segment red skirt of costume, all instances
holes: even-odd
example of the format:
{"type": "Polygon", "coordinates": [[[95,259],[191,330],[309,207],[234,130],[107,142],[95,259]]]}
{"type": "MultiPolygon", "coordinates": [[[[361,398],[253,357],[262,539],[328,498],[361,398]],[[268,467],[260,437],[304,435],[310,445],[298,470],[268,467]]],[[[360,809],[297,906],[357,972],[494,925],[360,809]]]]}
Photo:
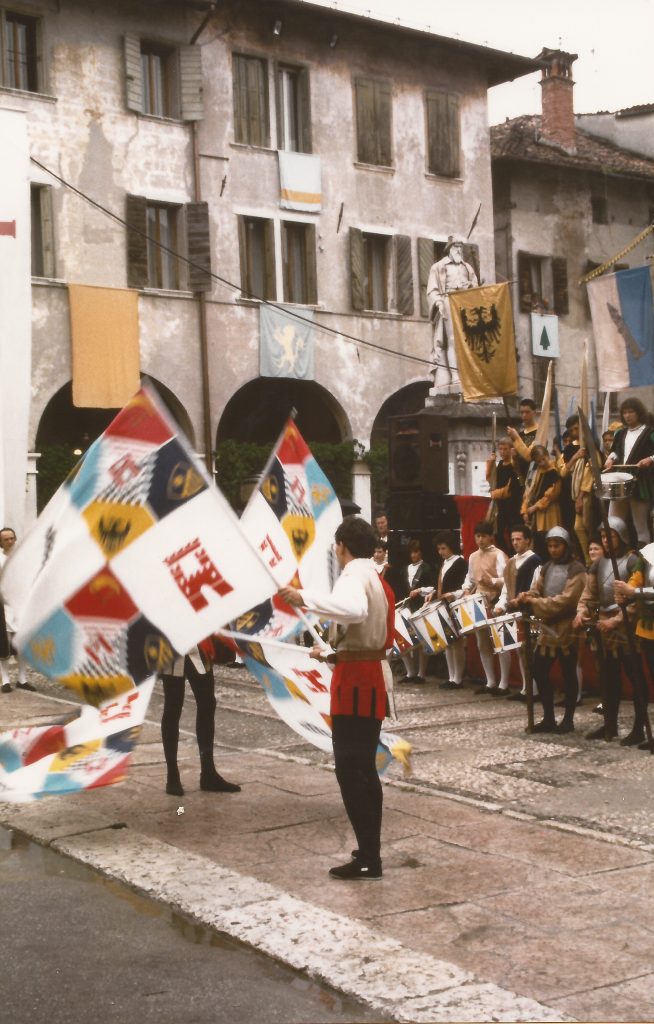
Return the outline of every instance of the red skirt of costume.
{"type": "MultiPolygon", "coordinates": [[[[337,663],[332,674],[330,709],[331,715],[340,715],[364,717],[371,717],[381,720],[387,715],[388,705],[382,662],[378,660],[337,663]]],[[[380,578],[379,583],[383,587],[387,603],[387,617],[386,650],[392,646],[394,633],[395,599],[393,592],[385,580],[380,578]]]]}

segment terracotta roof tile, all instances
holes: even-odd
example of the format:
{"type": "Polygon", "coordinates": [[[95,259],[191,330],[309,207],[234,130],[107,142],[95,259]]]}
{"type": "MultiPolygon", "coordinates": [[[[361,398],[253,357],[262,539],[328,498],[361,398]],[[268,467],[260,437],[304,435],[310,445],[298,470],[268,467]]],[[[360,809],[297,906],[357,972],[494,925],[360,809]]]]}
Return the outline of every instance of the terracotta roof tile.
{"type": "Polygon", "coordinates": [[[523,115],[490,128],[492,159],[538,163],[556,166],[600,171],[605,174],[654,179],[654,160],[622,148],[610,142],[591,135],[581,129],[576,128],[576,152],[571,153],[556,145],[540,139],[541,117],[537,115],[523,115]]]}

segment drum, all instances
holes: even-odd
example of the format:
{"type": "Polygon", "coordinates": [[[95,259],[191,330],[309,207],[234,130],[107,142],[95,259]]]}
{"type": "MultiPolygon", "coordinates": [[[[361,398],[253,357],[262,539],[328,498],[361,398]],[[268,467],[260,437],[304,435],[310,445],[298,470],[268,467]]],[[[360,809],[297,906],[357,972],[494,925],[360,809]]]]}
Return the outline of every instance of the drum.
{"type": "Polygon", "coordinates": [[[633,490],[635,483],[635,478],[631,473],[623,472],[606,472],[601,475],[601,485],[596,488],[597,496],[602,499],[609,500],[615,500],[629,498],[633,490]]]}
{"type": "Polygon", "coordinates": [[[423,643],[430,653],[438,653],[444,650],[456,636],[456,630],[450,616],[447,601],[437,600],[417,610],[411,617],[411,623],[420,636],[423,643]]]}
{"type": "Polygon", "coordinates": [[[465,635],[476,629],[487,626],[488,620],[484,598],[481,594],[472,594],[461,598],[451,603],[450,608],[460,635],[465,635]]]}
{"type": "Polygon", "coordinates": [[[518,649],[523,645],[520,636],[519,624],[522,617],[520,611],[487,619],[495,654],[518,649]]]}
{"type": "Polygon", "coordinates": [[[409,651],[418,646],[420,639],[415,630],[409,627],[408,623],[411,613],[407,606],[401,604],[396,606],[395,611],[394,633],[392,646],[389,651],[394,655],[400,655],[409,651]]]}

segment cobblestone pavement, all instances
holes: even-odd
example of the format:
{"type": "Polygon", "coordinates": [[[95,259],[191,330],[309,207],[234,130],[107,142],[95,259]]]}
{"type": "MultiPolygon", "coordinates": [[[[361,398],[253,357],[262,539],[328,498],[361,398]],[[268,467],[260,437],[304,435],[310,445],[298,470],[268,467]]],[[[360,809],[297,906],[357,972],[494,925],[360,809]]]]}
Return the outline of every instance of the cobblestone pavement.
{"type": "MultiPolygon", "coordinates": [[[[654,872],[653,757],[637,750],[583,739],[583,732],[599,723],[590,698],[578,710],[578,731],[568,736],[527,737],[524,706],[498,698],[440,690],[433,679],[423,686],[398,685],[399,733],[414,745],[414,775],[406,782],[398,765],[388,771],[385,784],[384,879],[374,886],[328,882],[325,871],[353,846],[327,756],[303,743],[275,718],[256,683],[244,670],[218,670],[218,763],[225,775],[244,784],[237,796],[200,793],[193,731],[194,703],[188,690],[179,760],[187,795],[182,800],[166,796],[158,723],[163,699],[157,687],[128,783],[89,794],[15,807],[0,804],[2,821],[129,884],[356,997],[396,1020],[650,1020],[654,987],[654,872]]],[[[49,721],[66,709],[64,690],[38,679],[39,694],[15,692],[0,698],[1,726],[49,721]]],[[[631,708],[625,706],[622,732],[629,728],[631,708]]]]}

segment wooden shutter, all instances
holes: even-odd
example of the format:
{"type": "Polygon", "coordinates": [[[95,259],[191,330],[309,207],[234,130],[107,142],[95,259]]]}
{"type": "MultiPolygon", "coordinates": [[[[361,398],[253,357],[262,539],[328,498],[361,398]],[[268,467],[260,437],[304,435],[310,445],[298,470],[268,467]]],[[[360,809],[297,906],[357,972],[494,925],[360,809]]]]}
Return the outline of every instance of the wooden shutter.
{"type": "Polygon", "coordinates": [[[462,252],[463,260],[471,265],[475,272],[478,282],[481,282],[479,255],[479,247],[475,244],[465,243],[462,248],[462,252]]]}
{"type": "Polygon", "coordinates": [[[247,259],[247,235],[245,219],[242,215],[237,215],[237,223],[240,267],[240,275],[241,291],[243,295],[246,295],[248,286],[247,259]]]}
{"type": "Polygon", "coordinates": [[[267,63],[259,58],[243,58],[246,64],[247,137],[244,141],[252,145],[265,146],[269,144],[267,63]]]}
{"type": "Polygon", "coordinates": [[[426,94],[428,171],[431,173],[447,177],[457,177],[459,173],[460,140],[459,111],[459,101],[456,95],[429,90],[426,94]]]}
{"type": "Polygon", "coordinates": [[[374,94],[374,84],[371,80],[362,78],[355,81],[356,116],[357,134],[357,158],[359,162],[372,164],[376,163],[375,130],[374,94]]]}
{"type": "Polygon", "coordinates": [[[200,46],[194,45],[184,45],[179,47],[180,97],[180,107],[181,119],[185,121],[194,121],[203,119],[203,88],[202,51],[200,46]]]}
{"type": "Polygon", "coordinates": [[[311,113],[310,92],[310,80],[309,71],[306,67],[299,70],[298,81],[298,143],[300,151],[306,153],[312,153],[311,113]]]}
{"type": "Polygon", "coordinates": [[[389,82],[374,82],[375,90],[376,152],[376,163],[381,166],[391,167],[392,162],[392,149],[391,110],[392,105],[391,86],[389,82]]]}
{"type": "Polygon", "coordinates": [[[363,234],[360,229],[351,227],[349,231],[350,243],[351,296],[352,308],[356,310],[363,310],[365,306],[365,297],[364,282],[365,276],[363,234]]]}
{"type": "Polygon", "coordinates": [[[274,220],[266,220],[264,226],[264,250],[265,272],[265,299],[274,301],[277,296],[275,262],[274,220]]]}
{"type": "Polygon", "coordinates": [[[559,315],[566,315],[569,311],[567,261],[565,258],[552,258],[552,265],[553,295],[554,308],[554,312],[559,315]]]}
{"type": "Polygon", "coordinates": [[[126,105],[128,109],[143,113],[143,92],[141,46],[139,36],[128,32],[124,38],[125,79],[126,83],[126,105]]]}
{"type": "Polygon", "coordinates": [[[317,283],[316,252],[316,228],[314,224],[307,224],[305,228],[305,256],[306,278],[306,304],[314,305],[318,303],[317,283]]]}
{"type": "Polygon", "coordinates": [[[127,246],[127,279],[128,287],[140,289],[146,287],[148,283],[148,264],[146,235],[147,225],[147,202],[145,197],[130,195],[126,195],[127,246]],[[128,230],[133,227],[137,230],[128,230]]]}
{"type": "Polygon", "coordinates": [[[394,235],[395,259],[396,289],[396,307],[398,312],[403,315],[409,316],[413,315],[414,306],[411,237],[402,235],[394,235]]]}
{"type": "Polygon", "coordinates": [[[422,238],[418,238],[418,268],[419,280],[420,314],[425,317],[429,316],[429,306],[427,298],[427,286],[431,267],[436,261],[435,245],[433,239],[422,238]]]}
{"type": "Polygon", "coordinates": [[[188,277],[189,287],[193,292],[210,291],[212,286],[211,269],[210,232],[208,206],[207,202],[198,202],[186,204],[188,257],[191,262],[188,268],[188,277]]]}
{"type": "Polygon", "coordinates": [[[232,59],[234,120],[234,140],[238,143],[246,143],[248,139],[247,114],[247,58],[234,54],[232,59]]]}
{"type": "Polygon", "coordinates": [[[523,252],[518,252],[517,257],[518,268],[517,270],[519,294],[519,307],[521,312],[531,312],[532,308],[531,299],[532,288],[529,255],[523,252]]]}
{"type": "Polygon", "coordinates": [[[43,277],[50,278],[55,278],[55,261],[52,207],[52,190],[50,186],[39,187],[39,199],[41,219],[43,270],[43,277]]]}

